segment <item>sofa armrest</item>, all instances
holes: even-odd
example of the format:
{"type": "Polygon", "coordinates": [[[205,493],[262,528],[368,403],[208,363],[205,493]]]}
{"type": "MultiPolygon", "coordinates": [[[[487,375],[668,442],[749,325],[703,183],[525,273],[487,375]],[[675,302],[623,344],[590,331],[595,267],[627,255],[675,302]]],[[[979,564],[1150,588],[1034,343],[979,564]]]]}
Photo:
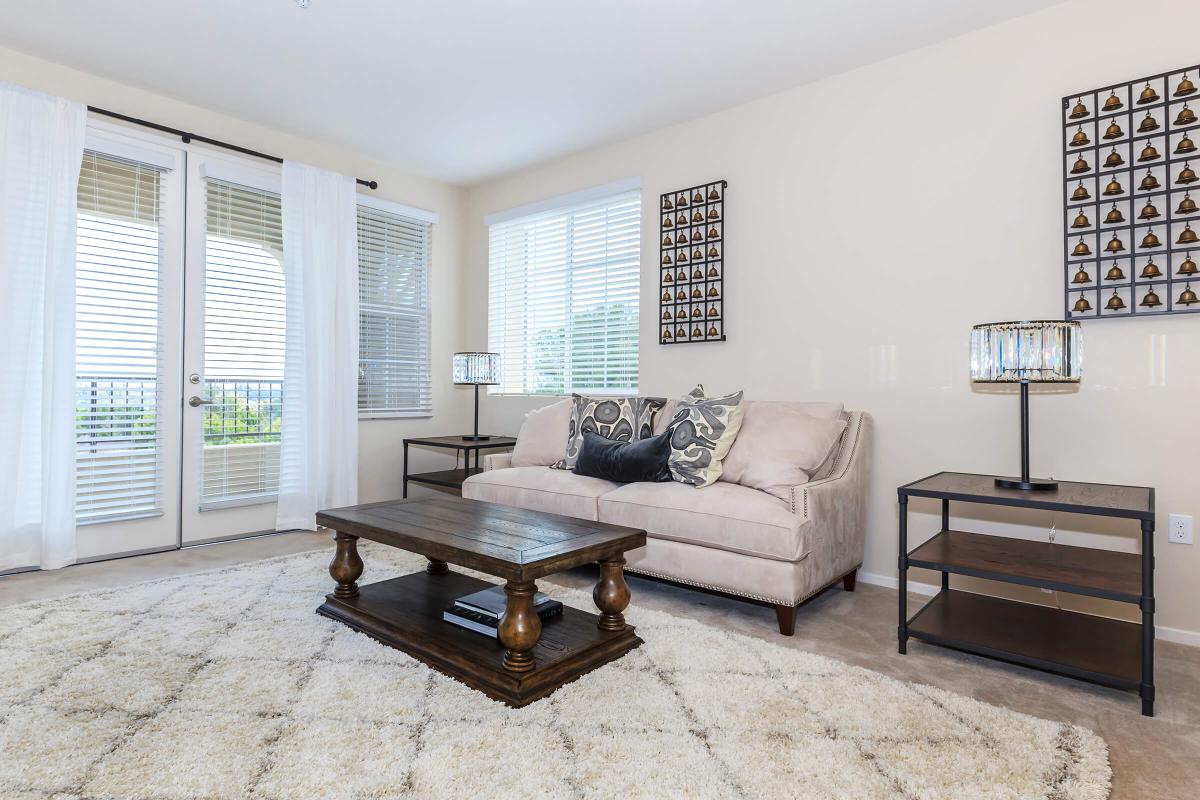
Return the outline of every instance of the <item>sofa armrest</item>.
{"type": "Polygon", "coordinates": [[[829,582],[862,565],[865,549],[865,529],[871,454],[870,450],[872,426],[870,415],[863,412],[852,412],[833,470],[828,477],[791,488],[791,511],[813,525],[812,554],[829,582]]]}
{"type": "Polygon", "coordinates": [[[482,470],[487,471],[501,469],[511,467],[512,455],[510,451],[504,453],[484,454],[482,470]]]}

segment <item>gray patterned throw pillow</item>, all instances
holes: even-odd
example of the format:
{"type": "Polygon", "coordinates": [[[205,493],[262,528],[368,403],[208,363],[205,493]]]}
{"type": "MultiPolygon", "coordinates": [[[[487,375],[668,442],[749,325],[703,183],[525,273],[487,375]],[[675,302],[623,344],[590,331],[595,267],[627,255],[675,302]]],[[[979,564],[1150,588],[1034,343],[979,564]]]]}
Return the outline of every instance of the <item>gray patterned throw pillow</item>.
{"type": "Polygon", "coordinates": [[[573,406],[568,433],[565,457],[551,466],[556,469],[572,470],[582,446],[584,432],[592,432],[616,441],[635,441],[652,436],[655,418],[666,404],[665,398],[638,397],[589,397],[573,394],[573,406]]]}
{"type": "Polygon", "coordinates": [[[723,468],[722,461],[732,446],[740,429],[744,415],[741,391],[721,397],[707,397],[701,384],[678,402],[676,413],[670,424],[672,445],[669,466],[673,479],[699,488],[710,485],[720,477],[723,468]]]}

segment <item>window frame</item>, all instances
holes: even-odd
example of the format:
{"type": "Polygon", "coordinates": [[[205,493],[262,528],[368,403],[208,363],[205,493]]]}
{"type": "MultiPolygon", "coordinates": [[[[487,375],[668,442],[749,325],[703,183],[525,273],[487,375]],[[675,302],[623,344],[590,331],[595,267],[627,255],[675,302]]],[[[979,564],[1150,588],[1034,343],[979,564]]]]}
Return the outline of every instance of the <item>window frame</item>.
{"type": "MultiPolygon", "coordinates": [[[[376,211],[394,215],[427,227],[427,237],[425,259],[424,302],[427,328],[424,356],[429,385],[429,409],[391,411],[357,408],[358,420],[415,419],[432,418],[435,414],[433,390],[433,249],[434,227],[441,219],[437,213],[383,199],[364,193],[360,187],[356,201],[356,226],[358,217],[358,210],[363,207],[376,211]]],[[[361,281],[362,255],[359,251],[359,276],[361,281]]],[[[362,358],[361,333],[359,359],[361,369],[362,358]]],[[[360,326],[362,321],[362,311],[360,307],[359,316],[360,326]]]]}
{"type": "MultiPolygon", "coordinates": [[[[581,388],[565,383],[560,392],[547,392],[517,391],[506,389],[503,382],[488,387],[488,395],[520,397],[568,397],[575,393],[585,393],[590,396],[622,396],[635,394],[640,390],[641,344],[641,279],[643,220],[643,205],[641,178],[628,178],[622,180],[547,199],[485,216],[484,221],[488,229],[488,349],[501,354],[501,370],[505,357],[501,342],[495,341],[492,335],[492,233],[495,226],[513,224],[536,217],[551,218],[557,215],[565,219],[603,203],[611,202],[624,195],[636,194],[638,203],[637,223],[639,228],[633,238],[638,247],[637,266],[634,271],[638,282],[633,306],[638,318],[633,328],[638,364],[634,386],[621,388],[581,388]]],[[[570,265],[574,256],[575,227],[572,223],[565,232],[566,249],[570,253],[565,262],[570,265]]],[[[570,287],[574,277],[573,270],[568,269],[563,297],[566,311],[570,306],[570,287]]],[[[564,330],[569,331],[573,321],[572,315],[567,313],[564,323],[564,330]]],[[[569,365],[572,360],[569,352],[564,355],[564,364],[569,365]]]]}

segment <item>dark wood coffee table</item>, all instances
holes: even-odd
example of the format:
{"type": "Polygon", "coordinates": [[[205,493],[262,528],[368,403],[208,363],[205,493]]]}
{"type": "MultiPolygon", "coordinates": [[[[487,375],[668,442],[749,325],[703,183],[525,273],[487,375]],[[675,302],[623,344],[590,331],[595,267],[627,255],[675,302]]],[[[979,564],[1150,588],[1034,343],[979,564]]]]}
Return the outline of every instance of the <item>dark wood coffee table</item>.
{"type": "Polygon", "coordinates": [[[560,686],[623,655],[643,642],[622,616],[631,596],[623,577],[624,552],[645,545],[646,535],[642,530],[447,496],[375,503],[318,512],[317,523],[335,531],[336,552],[328,570],[338,585],[316,611],[396,648],[498,700],[520,707],[549,694],[560,686]],[[592,596],[600,612],[599,616],[565,606],[562,615],[543,624],[534,610],[535,579],[598,560],[602,570],[592,596]],[[459,597],[494,584],[449,570],[448,562],[506,579],[507,606],[498,629],[499,641],[443,621],[442,614],[459,597]],[[356,549],[360,537],[424,555],[430,560],[425,571],[358,587],[364,567],[356,549]]]}

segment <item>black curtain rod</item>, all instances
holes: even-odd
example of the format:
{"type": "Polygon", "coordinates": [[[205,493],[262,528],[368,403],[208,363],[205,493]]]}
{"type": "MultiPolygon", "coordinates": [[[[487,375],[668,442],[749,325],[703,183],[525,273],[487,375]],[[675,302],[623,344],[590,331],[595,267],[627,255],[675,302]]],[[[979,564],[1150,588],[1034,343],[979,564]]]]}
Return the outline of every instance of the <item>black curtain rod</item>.
{"type": "MultiPolygon", "coordinates": [[[[142,119],[137,118],[89,105],[88,110],[94,113],[153,129],[179,137],[185,144],[195,141],[227,149],[247,155],[272,161],[278,163],[284,163],[282,158],[221,141],[202,136],[142,119]]],[[[378,183],[373,180],[356,179],[357,183],[373,190],[378,189],[378,183]]]]}

